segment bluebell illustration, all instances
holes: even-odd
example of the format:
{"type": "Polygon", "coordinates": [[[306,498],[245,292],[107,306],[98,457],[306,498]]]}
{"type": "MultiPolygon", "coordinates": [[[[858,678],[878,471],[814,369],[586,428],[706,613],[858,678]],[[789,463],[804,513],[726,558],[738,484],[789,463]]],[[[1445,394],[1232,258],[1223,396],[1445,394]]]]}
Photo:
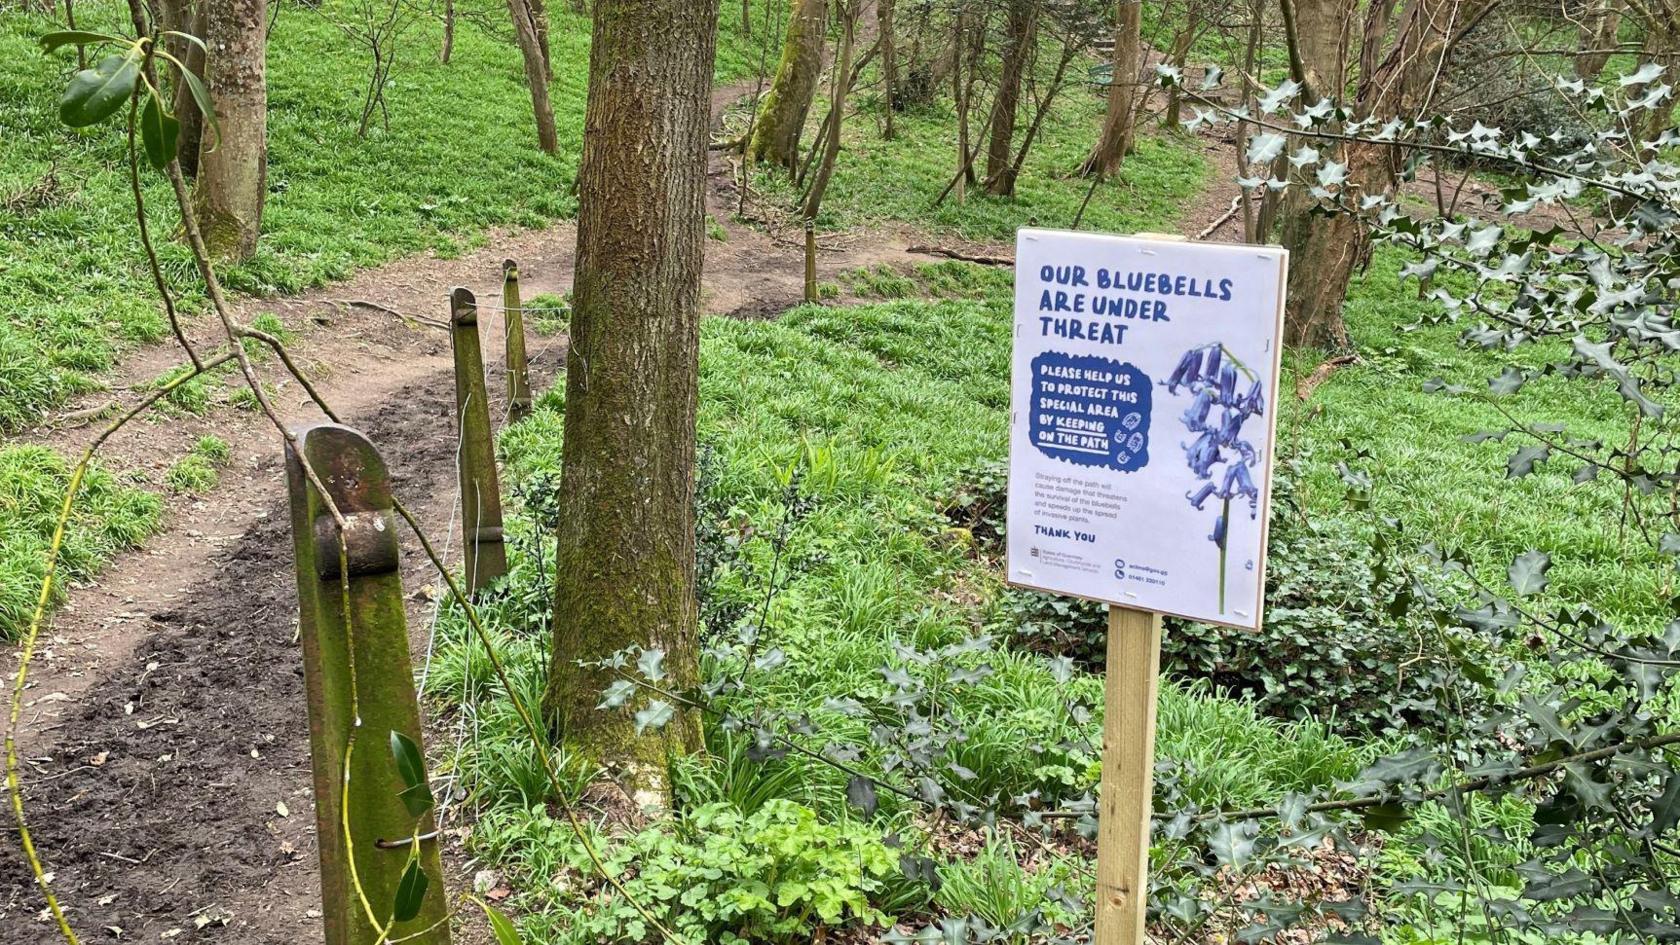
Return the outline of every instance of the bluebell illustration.
{"type": "Polygon", "coordinates": [[[1190,437],[1181,444],[1190,471],[1198,483],[1185,493],[1192,507],[1200,511],[1210,499],[1219,498],[1218,510],[1208,537],[1219,552],[1219,610],[1224,613],[1228,535],[1232,501],[1246,499],[1251,520],[1258,517],[1259,492],[1251,471],[1259,457],[1252,444],[1243,438],[1243,426],[1250,417],[1263,416],[1266,405],[1263,385],[1253,372],[1216,341],[1186,351],[1164,384],[1171,395],[1183,389],[1193,397],[1180,418],[1190,437]],[[1239,374],[1249,382],[1245,391],[1239,393],[1239,374]]]}

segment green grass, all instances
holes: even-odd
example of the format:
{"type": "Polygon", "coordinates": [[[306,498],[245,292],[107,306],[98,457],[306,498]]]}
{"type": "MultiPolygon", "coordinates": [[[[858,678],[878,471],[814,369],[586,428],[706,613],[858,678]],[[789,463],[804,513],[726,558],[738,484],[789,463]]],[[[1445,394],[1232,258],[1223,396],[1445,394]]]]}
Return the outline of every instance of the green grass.
{"type": "MultiPolygon", "coordinates": [[[[899,222],[975,240],[1011,241],[1018,226],[1070,228],[1090,183],[1076,174],[1100,127],[1103,104],[1087,87],[1074,81],[1059,97],[1025,163],[1014,197],[994,198],[971,186],[963,203],[950,196],[935,209],[932,204],[956,172],[954,111],[945,99],[896,116],[897,138],[884,141],[877,127],[878,107],[866,104],[844,127],[842,151],[819,217],[818,226],[832,228],[899,222]]],[[[1123,233],[1171,228],[1189,200],[1198,193],[1212,170],[1191,142],[1177,135],[1143,135],[1116,177],[1096,187],[1080,228],[1123,233]]],[[[754,185],[773,201],[792,206],[795,194],[785,171],[759,170],[754,185]]],[[[814,108],[807,140],[813,139],[824,109],[814,108]]]]}
{"type": "Polygon", "coordinates": [[[205,435],[198,439],[188,453],[176,461],[167,471],[165,477],[166,484],[173,492],[196,494],[210,491],[217,485],[219,478],[218,468],[226,464],[231,455],[231,447],[223,440],[213,435],[205,435]]]}
{"type": "MultiPolygon", "coordinates": [[[[46,566],[46,556],[70,477],[70,464],[55,451],[39,446],[21,446],[0,452],[0,520],[6,524],[0,531],[0,641],[12,640],[24,631],[37,603],[46,566]]],[[[156,497],[118,482],[96,466],[85,478],[61,551],[54,601],[62,598],[66,582],[86,579],[112,555],[137,544],[155,530],[163,508],[156,497]]]]}
{"type": "MultiPolygon", "coordinates": [[[[269,191],[257,257],[221,273],[229,288],[247,292],[294,292],[406,254],[427,251],[456,254],[492,226],[537,227],[575,212],[572,188],[581,140],[589,41],[588,21],[556,5],[551,32],[555,79],[551,88],[562,151],[552,158],[537,151],[518,51],[469,24],[458,31],[452,63],[436,62],[441,28],[426,20],[402,36],[387,96],[391,126],[376,125],[365,140],[355,136],[366,69],[363,55],[327,18],[348,15],[340,0],[327,0],[319,12],[305,5],[280,11],[269,49],[269,191]]],[[[166,328],[137,243],[120,130],[115,121],[77,132],[58,125],[56,102],[75,64],[69,48],[47,57],[35,45],[36,37],[59,26],[44,16],[15,12],[0,19],[0,126],[7,140],[0,162],[0,371],[0,432],[27,424],[71,394],[92,388],[123,348],[165,338],[166,328]]],[[[203,303],[185,248],[167,237],[178,228],[168,186],[160,174],[147,171],[144,190],[166,270],[192,310],[203,303]]],[[[756,52],[724,16],[717,66],[719,80],[739,78],[757,65],[756,52]]],[[[76,10],[84,28],[126,30],[127,7],[109,0],[97,0],[76,10]]]]}
{"type": "MultiPolygon", "coordinates": [[[[1465,325],[1438,325],[1407,331],[1421,313],[1414,282],[1398,284],[1399,256],[1379,251],[1369,271],[1354,283],[1346,312],[1348,327],[1365,360],[1338,370],[1303,409],[1291,395],[1279,420],[1280,450],[1303,449],[1321,459],[1309,465],[1303,491],[1320,514],[1338,514],[1343,488],[1331,464],[1344,439],[1374,454],[1368,466],[1377,478],[1374,505],[1379,513],[1400,518],[1412,540],[1437,542],[1469,553],[1482,580],[1500,587],[1512,558],[1531,548],[1553,554],[1548,593],[1538,604],[1565,602],[1589,605],[1614,624],[1659,631],[1671,617],[1674,572],[1638,532],[1619,529],[1623,494],[1611,477],[1579,486],[1570,479],[1581,463],[1559,455],[1526,478],[1506,479],[1505,463],[1523,439],[1470,443],[1462,437],[1507,425],[1497,410],[1481,393],[1506,363],[1534,368],[1566,355],[1560,345],[1534,346],[1513,354],[1466,348],[1457,339],[1465,325]],[[1436,376],[1470,389],[1468,397],[1424,392],[1424,382],[1436,376]]],[[[1526,422],[1565,422],[1572,437],[1626,442],[1629,410],[1610,385],[1579,379],[1550,377],[1535,380],[1501,403],[1526,422]]],[[[1316,363],[1314,352],[1289,357],[1284,389],[1316,363]]]]}

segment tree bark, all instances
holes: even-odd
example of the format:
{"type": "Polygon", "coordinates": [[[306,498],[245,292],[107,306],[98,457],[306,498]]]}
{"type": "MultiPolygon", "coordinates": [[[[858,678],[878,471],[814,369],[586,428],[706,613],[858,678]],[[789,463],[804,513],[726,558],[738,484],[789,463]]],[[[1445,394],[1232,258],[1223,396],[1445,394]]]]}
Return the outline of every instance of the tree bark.
{"type": "Polygon", "coordinates": [[[997,97],[988,134],[985,189],[993,195],[1007,195],[1012,185],[1009,174],[1013,152],[1013,142],[1023,78],[1032,50],[1032,39],[1036,16],[1036,0],[1007,0],[1004,44],[1000,59],[997,97]]]}
{"type": "MultiPolygon", "coordinates": [[[[1173,38],[1169,56],[1171,64],[1182,74],[1188,60],[1191,49],[1200,28],[1200,10],[1195,2],[1187,3],[1186,22],[1173,38]]],[[[1169,130],[1175,131],[1180,129],[1182,114],[1182,96],[1180,86],[1174,85],[1169,91],[1166,111],[1162,124],[1169,130]]]]}
{"type": "Polygon", "coordinates": [[[527,0],[528,14],[542,63],[543,75],[546,81],[552,83],[554,77],[552,65],[549,18],[546,11],[546,0],[527,0]]]}
{"type": "Polygon", "coordinates": [[[441,48],[439,54],[439,63],[448,64],[452,56],[456,22],[456,14],[454,0],[445,0],[443,19],[443,35],[441,48]]]}
{"type": "Polygon", "coordinates": [[[877,0],[877,26],[882,62],[882,75],[884,87],[885,121],[883,136],[887,141],[896,137],[895,123],[895,113],[901,106],[898,91],[897,53],[895,43],[895,0],[877,0]]]}
{"type": "MultiPolygon", "coordinates": [[[[202,136],[203,120],[196,101],[180,76],[180,69],[169,63],[168,72],[173,88],[171,110],[180,123],[177,141],[177,157],[184,175],[192,177],[197,175],[202,136]]],[[[160,0],[157,6],[160,29],[184,33],[206,40],[208,30],[205,14],[207,0],[160,0]]],[[[198,76],[204,77],[205,53],[198,44],[174,37],[165,40],[167,50],[198,76]]]]}
{"type": "Polygon", "coordinates": [[[595,0],[585,138],[578,179],[579,210],[557,535],[553,654],[544,707],[565,736],[598,760],[616,761],[636,788],[669,792],[662,775],[669,754],[699,749],[699,719],[678,706],[672,723],[639,736],[626,712],[598,708],[602,690],[616,677],[611,670],[580,666],[634,646],[663,650],[669,688],[687,691],[698,679],[694,525],[695,451],[700,292],[710,93],[719,7],[716,0],[595,0]]]}
{"type": "Polygon", "coordinates": [[[775,77],[760,106],[757,124],[746,152],[748,161],[773,163],[791,170],[796,169],[802,131],[816,90],[825,38],[827,9],[826,0],[795,0],[788,24],[782,55],[775,77]]]}
{"type": "Polygon", "coordinates": [[[1116,24],[1115,41],[1111,62],[1112,69],[1103,126],[1098,140],[1082,169],[1083,173],[1107,178],[1118,170],[1125,156],[1134,149],[1136,109],[1134,99],[1138,96],[1137,79],[1141,63],[1141,0],[1118,0],[1116,8],[1116,24]]]}
{"type": "Polygon", "coordinates": [[[208,27],[207,85],[220,137],[202,140],[194,208],[206,246],[216,258],[244,261],[256,252],[266,191],[266,0],[206,0],[208,27]]]}
{"type": "Polygon", "coordinates": [[[536,0],[507,0],[524,66],[526,81],[530,91],[539,147],[545,153],[554,154],[558,151],[557,131],[549,95],[546,64],[541,50],[531,6],[536,0]]]}

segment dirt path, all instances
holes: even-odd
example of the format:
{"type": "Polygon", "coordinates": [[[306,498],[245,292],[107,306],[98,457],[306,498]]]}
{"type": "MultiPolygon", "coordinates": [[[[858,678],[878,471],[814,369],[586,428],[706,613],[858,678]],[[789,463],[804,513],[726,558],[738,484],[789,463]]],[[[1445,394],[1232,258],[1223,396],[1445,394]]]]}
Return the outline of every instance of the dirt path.
{"type": "MultiPolygon", "coordinates": [[[[141,550],[121,556],[90,585],[75,588],[41,640],[19,730],[28,814],[55,888],[84,941],[214,941],[277,945],[319,940],[318,892],[295,593],[279,437],[264,417],[223,404],[204,416],[160,415],[119,433],[101,454],[108,467],[160,488],[167,466],[209,432],[234,445],[233,458],[217,488],[202,497],[172,500],[165,529],[141,550]]],[[[383,449],[398,489],[436,538],[449,531],[455,501],[451,356],[446,332],[390,313],[444,319],[449,288],[465,284],[477,293],[494,400],[500,403],[502,342],[499,291],[502,259],[518,259],[525,295],[566,292],[572,277],[574,226],[568,222],[540,231],[490,232],[481,248],[456,259],[413,256],[302,297],[242,300],[242,317],[272,311],[295,336],[289,348],[336,410],[383,449]]],[[[729,162],[713,152],[710,212],[728,238],[707,240],[704,303],[709,313],[763,318],[799,303],[803,284],[803,248],[733,221],[734,185],[729,162]]],[[[143,387],[183,360],[177,350],[161,346],[133,352],[111,377],[112,391],[70,404],[60,420],[19,438],[77,452],[104,423],[86,415],[137,398],[143,387]]],[[[59,942],[14,843],[0,845],[0,943],[59,942]]],[[[907,253],[913,234],[893,229],[840,240],[819,255],[819,279],[882,262],[906,267],[928,259],[907,253]]],[[[297,386],[270,362],[263,373],[288,424],[321,419],[297,386]]],[[[545,389],[564,368],[564,336],[532,338],[534,380],[545,389]]],[[[405,536],[404,581],[410,592],[436,581],[413,540],[405,536]]],[[[423,659],[430,604],[416,596],[409,607],[415,659],[423,659]]],[[[741,83],[713,95],[714,120],[752,85],[741,83]]],[[[190,334],[208,345],[216,335],[206,318],[190,334]]],[[[465,880],[457,844],[451,881],[465,880]]]]}

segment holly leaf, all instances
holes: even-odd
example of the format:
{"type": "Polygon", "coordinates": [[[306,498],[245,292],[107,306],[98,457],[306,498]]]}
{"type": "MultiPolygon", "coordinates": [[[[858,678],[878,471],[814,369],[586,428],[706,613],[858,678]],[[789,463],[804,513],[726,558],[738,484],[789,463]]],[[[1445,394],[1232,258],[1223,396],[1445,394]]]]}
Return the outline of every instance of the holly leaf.
{"type": "Polygon", "coordinates": [[[1550,458],[1550,447],[1545,444],[1533,444],[1520,447],[1507,461],[1507,478],[1519,478],[1532,474],[1537,464],[1542,463],[1550,458]]]}
{"type": "Polygon", "coordinates": [[[1548,583],[1547,572],[1551,565],[1550,555],[1536,550],[1528,550],[1516,557],[1508,568],[1508,576],[1514,592],[1521,596],[1533,596],[1544,591],[1548,583]]]}
{"type": "Polygon", "coordinates": [[[100,61],[94,68],[77,71],[61,99],[59,115],[62,122],[71,127],[86,127],[102,121],[117,112],[133,93],[139,77],[140,60],[131,50],[124,54],[113,54],[100,61]]]}
{"type": "Polygon", "coordinates": [[[661,699],[655,699],[645,708],[636,712],[634,716],[635,731],[638,735],[643,734],[649,728],[657,729],[662,727],[673,718],[675,710],[673,705],[661,699]]]}

